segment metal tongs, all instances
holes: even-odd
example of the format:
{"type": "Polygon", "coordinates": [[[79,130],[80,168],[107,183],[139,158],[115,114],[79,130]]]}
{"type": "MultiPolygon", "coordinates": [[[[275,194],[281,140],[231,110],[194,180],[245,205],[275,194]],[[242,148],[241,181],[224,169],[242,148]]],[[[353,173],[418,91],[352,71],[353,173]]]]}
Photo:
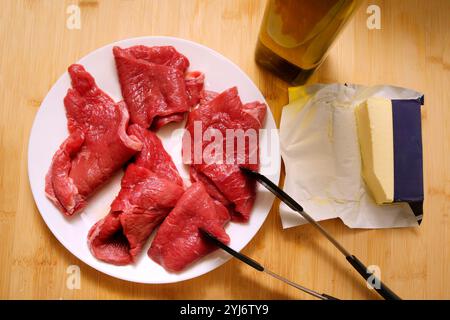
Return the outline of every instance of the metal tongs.
{"type": "Polygon", "coordinates": [[[315,291],[293,282],[271,271],[264,267],[259,263],[247,256],[234,250],[222,242],[213,235],[204,229],[203,228],[199,228],[200,233],[208,240],[231,255],[235,257],[248,265],[261,272],[264,272],[269,275],[283,282],[317,298],[324,300],[338,300],[338,299],[329,295],[323,293],[319,293],[315,291]]]}
{"type": "Polygon", "coordinates": [[[367,267],[355,256],[351,254],[315,220],[303,210],[302,206],[293,199],[275,184],[263,175],[244,167],[240,167],[241,171],[261,184],[287,205],[293,210],[298,213],[317,229],[324,236],[344,255],[346,259],[352,266],[367,282],[370,280],[379,285],[373,287],[378,293],[382,297],[387,300],[401,300],[401,298],[396,294],[393,291],[374,275],[368,271],[367,267]]]}

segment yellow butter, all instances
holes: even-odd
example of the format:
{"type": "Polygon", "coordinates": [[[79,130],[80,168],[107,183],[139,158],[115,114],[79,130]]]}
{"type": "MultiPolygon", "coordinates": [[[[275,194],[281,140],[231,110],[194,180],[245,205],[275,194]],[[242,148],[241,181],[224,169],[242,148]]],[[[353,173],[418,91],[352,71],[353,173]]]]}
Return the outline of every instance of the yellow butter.
{"type": "Polygon", "coordinates": [[[368,99],[355,108],[355,112],[357,123],[358,138],[361,150],[362,166],[362,175],[377,204],[389,203],[393,202],[394,190],[394,161],[392,107],[391,101],[387,99],[374,97],[368,99]]]}

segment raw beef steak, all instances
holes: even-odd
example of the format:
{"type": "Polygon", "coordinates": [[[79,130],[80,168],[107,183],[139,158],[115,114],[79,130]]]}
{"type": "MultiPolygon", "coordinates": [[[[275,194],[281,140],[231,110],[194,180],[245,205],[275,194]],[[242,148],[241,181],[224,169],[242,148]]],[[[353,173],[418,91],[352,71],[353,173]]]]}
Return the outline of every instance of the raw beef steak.
{"type": "Polygon", "coordinates": [[[123,102],[115,103],[108,95],[98,88],[92,76],[80,65],[75,64],[70,66],[68,70],[72,81],[72,88],[68,90],[64,102],[68,123],[69,136],[54,155],[51,166],[46,177],[45,191],[50,200],[65,214],[70,216],[84,208],[88,197],[128,160],[142,147],[141,141],[135,136],[126,134],[129,117],[127,109],[123,102]]]}
{"type": "Polygon", "coordinates": [[[135,124],[129,126],[128,133],[137,137],[142,141],[143,145],[141,152],[137,153],[134,159],[134,163],[138,166],[143,167],[153,172],[160,177],[167,179],[183,187],[183,181],[179,174],[179,173],[169,154],[165,150],[160,140],[156,134],[135,124]]]}
{"type": "Polygon", "coordinates": [[[113,48],[122,94],[128,106],[131,117],[131,122],[138,124],[145,128],[157,129],[170,122],[178,122],[184,119],[184,113],[188,111],[190,107],[198,103],[204,80],[203,74],[199,72],[190,72],[186,74],[189,63],[188,59],[170,46],[155,47],[136,46],[124,49],[117,47],[113,48]]]}
{"type": "Polygon", "coordinates": [[[110,213],[91,228],[88,235],[88,244],[93,255],[98,259],[116,265],[125,265],[134,262],[154,228],[159,225],[164,218],[176,204],[178,200],[182,195],[184,190],[181,186],[167,179],[163,179],[153,172],[143,167],[139,167],[135,164],[129,164],[121,183],[121,191],[112,204],[110,213]]]}
{"type": "MultiPolygon", "coordinates": [[[[229,209],[233,220],[248,221],[255,198],[255,182],[249,179],[238,169],[242,165],[256,171],[259,169],[259,139],[258,134],[264,120],[266,111],[266,105],[258,102],[243,104],[239,98],[237,88],[233,87],[220,94],[207,92],[201,96],[201,103],[189,113],[186,125],[187,132],[183,140],[183,157],[191,165],[190,172],[192,182],[199,181],[204,183],[209,194],[215,199],[219,201],[229,209]],[[204,138],[207,130],[218,131],[224,140],[218,145],[222,147],[223,154],[213,161],[206,161],[205,155],[212,142],[204,138]],[[253,134],[253,139],[244,136],[247,133],[253,134]],[[195,134],[195,128],[200,128],[202,132],[195,134]],[[238,132],[243,133],[238,143],[238,132]],[[226,138],[230,131],[234,136],[226,138]],[[200,149],[195,147],[200,145],[200,149]]],[[[214,137],[213,142],[217,142],[214,137]]]]}
{"type": "Polygon", "coordinates": [[[175,207],[166,218],[159,228],[148,252],[149,257],[162,266],[167,270],[171,272],[179,272],[195,261],[216,249],[214,245],[209,243],[199,232],[199,227],[203,228],[223,242],[229,244],[229,237],[223,227],[230,219],[228,211],[221,203],[212,199],[208,194],[202,183],[194,183],[187,190],[180,199],[175,207]]]}
{"type": "Polygon", "coordinates": [[[155,227],[159,225],[176,204],[184,192],[182,180],[172,160],[163,147],[160,140],[154,133],[136,125],[131,125],[128,131],[142,140],[143,146],[141,152],[136,155],[135,161],[128,166],[121,183],[121,189],[118,195],[111,205],[110,213],[91,228],[88,237],[88,244],[93,255],[100,260],[117,265],[124,265],[134,262],[155,227]]]}

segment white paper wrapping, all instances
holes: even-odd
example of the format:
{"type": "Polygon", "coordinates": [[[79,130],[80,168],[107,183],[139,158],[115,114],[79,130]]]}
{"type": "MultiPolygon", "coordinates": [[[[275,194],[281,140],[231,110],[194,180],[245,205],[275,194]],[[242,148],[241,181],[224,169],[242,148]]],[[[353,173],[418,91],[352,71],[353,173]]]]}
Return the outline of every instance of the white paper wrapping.
{"type": "MultiPolygon", "coordinates": [[[[339,218],[350,228],[384,228],[417,226],[417,220],[408,205],[404,203],[380,206],[375,204],[368,192],[361,176],[361,159],[357,135],[354,108],[360,103],[370,97],[375,96],[393,99],[415,99],[421,97],[421,93],[407,89],[390,86],[382,86],[368,87],[353,85],[329,84],[315,84],[290,89],[290,103],[283,108],[280,129],[281,151],[286,171],[284,190],[304,207],[304,210],[317,220],[339,218]]],[[[300,215],[281,202],[280,211],[283,229],[307,223],[300,215]]]]}

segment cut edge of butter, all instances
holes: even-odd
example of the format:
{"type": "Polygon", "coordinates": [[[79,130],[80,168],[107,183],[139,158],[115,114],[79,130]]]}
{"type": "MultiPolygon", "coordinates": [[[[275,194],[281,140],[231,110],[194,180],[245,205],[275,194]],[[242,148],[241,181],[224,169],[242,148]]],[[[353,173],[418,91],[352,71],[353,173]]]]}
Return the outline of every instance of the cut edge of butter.
{"type": "Polygon", "coordinates": [[[392,105],[390,100],[382,98],[373,97],[368,99],[356,107],[355,111],[358,134],[358,138],[361,151],[362,167],[362,175],[374,199],[377,204],[385,204],[393,202],[394,194],[394,163],[392,105]]]}

